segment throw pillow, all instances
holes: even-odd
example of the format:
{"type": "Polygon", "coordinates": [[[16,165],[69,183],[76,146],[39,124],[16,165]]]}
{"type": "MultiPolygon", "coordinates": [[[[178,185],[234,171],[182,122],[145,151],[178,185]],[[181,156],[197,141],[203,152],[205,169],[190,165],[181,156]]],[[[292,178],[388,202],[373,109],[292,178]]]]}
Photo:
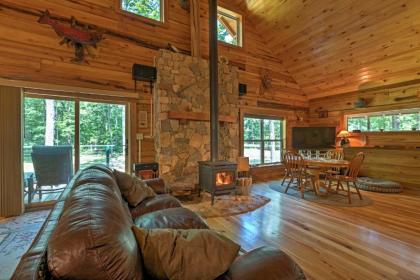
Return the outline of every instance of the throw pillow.
{"type": "Polygon", "coordinates": [[[186,208],[180,207],[175,208],[171,208],[154,211],[150,213],[141,216],[135,219],[135,225],[141,228],[152,229],[185,229],[209,229],[208,225],[203,218],[196,213],[186,208]]]}
{"type": "Polygon", "coordinates": [[[151,188],[143,181],[135,176],[132,176],[123,172],[117,170],[113,170],[116,177],[118,185],[122,194],[124,198],[128,203],[132,207],[136,207],[140,203],[146,199],[152,197],[156,195],[152,188],[151,188]]]}
{"type": "Polygon", "coordinates": [[[212,230],[200,229],[183,230],[165,229],[144,229],[133,226],[132,228],[137,240],[144,261],[144,265],[148,274],[156,279],[162,280],[166,279],[177,280],[211,280],[215,279],[226,272],[237,256],[240,248],[240,246],[222,235],[212,230]]]}

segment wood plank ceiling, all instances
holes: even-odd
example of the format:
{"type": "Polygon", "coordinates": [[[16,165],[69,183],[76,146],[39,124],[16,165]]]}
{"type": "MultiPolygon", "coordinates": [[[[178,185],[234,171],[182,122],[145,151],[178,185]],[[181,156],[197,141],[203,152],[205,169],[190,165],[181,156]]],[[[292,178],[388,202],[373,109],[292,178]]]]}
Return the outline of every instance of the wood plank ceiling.
{"type": "Polygon", "coordinates": [[[268,48],[281,60],[285,67],[293,76],[309,99],[355,91],[363,89],[420,79],[420,1],[416,0],[339,0],[233,0],[247,13],[247,20],[251,21],[262,36],[268,48]]]}

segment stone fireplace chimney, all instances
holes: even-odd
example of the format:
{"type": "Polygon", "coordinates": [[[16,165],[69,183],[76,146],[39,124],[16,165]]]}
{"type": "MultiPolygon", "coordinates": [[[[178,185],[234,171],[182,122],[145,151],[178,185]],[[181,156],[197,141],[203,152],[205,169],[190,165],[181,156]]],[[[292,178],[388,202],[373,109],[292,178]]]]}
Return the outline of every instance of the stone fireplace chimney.
{"type": "Polygon", "coordinates": [[[238,117],[239,113],[238,74],[236,68],[225,64],[218,65],[217,12],[217,0],[209,0],[209,11],[210,15],[209,26],[209,61],[162,50],[156,60],[158,75],[157,85],[158,91],[153,101],[157,106],[155,111],[156,125],[155,145],[156,149],[156,160],[161,168],[161,176],[169,183],[182,182],[193,186],[198,183],[199,191],[203,190],[212,194],[212,204],[215,195],[224,194],[234,191],[236,187],[236,159],[239,154],[239,126],[238,117]],[[219,120],[225,121],[220,125],[219,120]]]}

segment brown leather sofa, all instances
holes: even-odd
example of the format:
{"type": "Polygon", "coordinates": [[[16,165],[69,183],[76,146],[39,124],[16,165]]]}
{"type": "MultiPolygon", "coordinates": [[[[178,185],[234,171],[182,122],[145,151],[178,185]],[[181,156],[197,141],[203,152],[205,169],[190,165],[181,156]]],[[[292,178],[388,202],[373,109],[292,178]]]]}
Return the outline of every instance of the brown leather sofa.
{"type": "MultiPolygon", "coordinates": [[[[178,200],[165,193],[164,183],[158,179],[147,181],[148,185],[154,189],[157,195],[144,201],[135,208],[130,208],[121,195],[112,170],[104,166],[96,165],[78,172],[65,189],[57,202],[31,246],[22,258],[14,274],[11,279],[73,279],[151,279],[143,272],[141,255],[131,228],[134,223],[139,226],[147,228],[209,228],[204,220],[196,214],[182,207],[178,200]]],[[[262,247],[238,257],[227,272],[217,279],[239,279],[243,280],[252,279],[306,279],[298,265],[289,257],[277,249],[262,247]]]]}

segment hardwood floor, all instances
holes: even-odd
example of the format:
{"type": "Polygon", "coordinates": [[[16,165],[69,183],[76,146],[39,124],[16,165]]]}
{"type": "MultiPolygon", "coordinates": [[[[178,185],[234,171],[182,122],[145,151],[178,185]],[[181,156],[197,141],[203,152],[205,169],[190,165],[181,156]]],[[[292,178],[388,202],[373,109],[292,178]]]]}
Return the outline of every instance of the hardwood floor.
{"type": "Polygon", "coordinates": [[[229,237],[241,245],[246,251],[264,245],[271,245],[280,248],[294,258],[301,266],[310,279],[420,279],[420,191],[407,191],[402,194],[383,194],[362,192],[362,195],[367,196],[374,200],[374,204],[366,207],[339,207],[324,205],[303,200],[299,200],[272,190],[265,184],[259,184],[253,187],[253,192],[269,197],[272,201],[263,207],[252,212],[237,216],[207,219],[211,227],[222,231],[229,237]]]}

